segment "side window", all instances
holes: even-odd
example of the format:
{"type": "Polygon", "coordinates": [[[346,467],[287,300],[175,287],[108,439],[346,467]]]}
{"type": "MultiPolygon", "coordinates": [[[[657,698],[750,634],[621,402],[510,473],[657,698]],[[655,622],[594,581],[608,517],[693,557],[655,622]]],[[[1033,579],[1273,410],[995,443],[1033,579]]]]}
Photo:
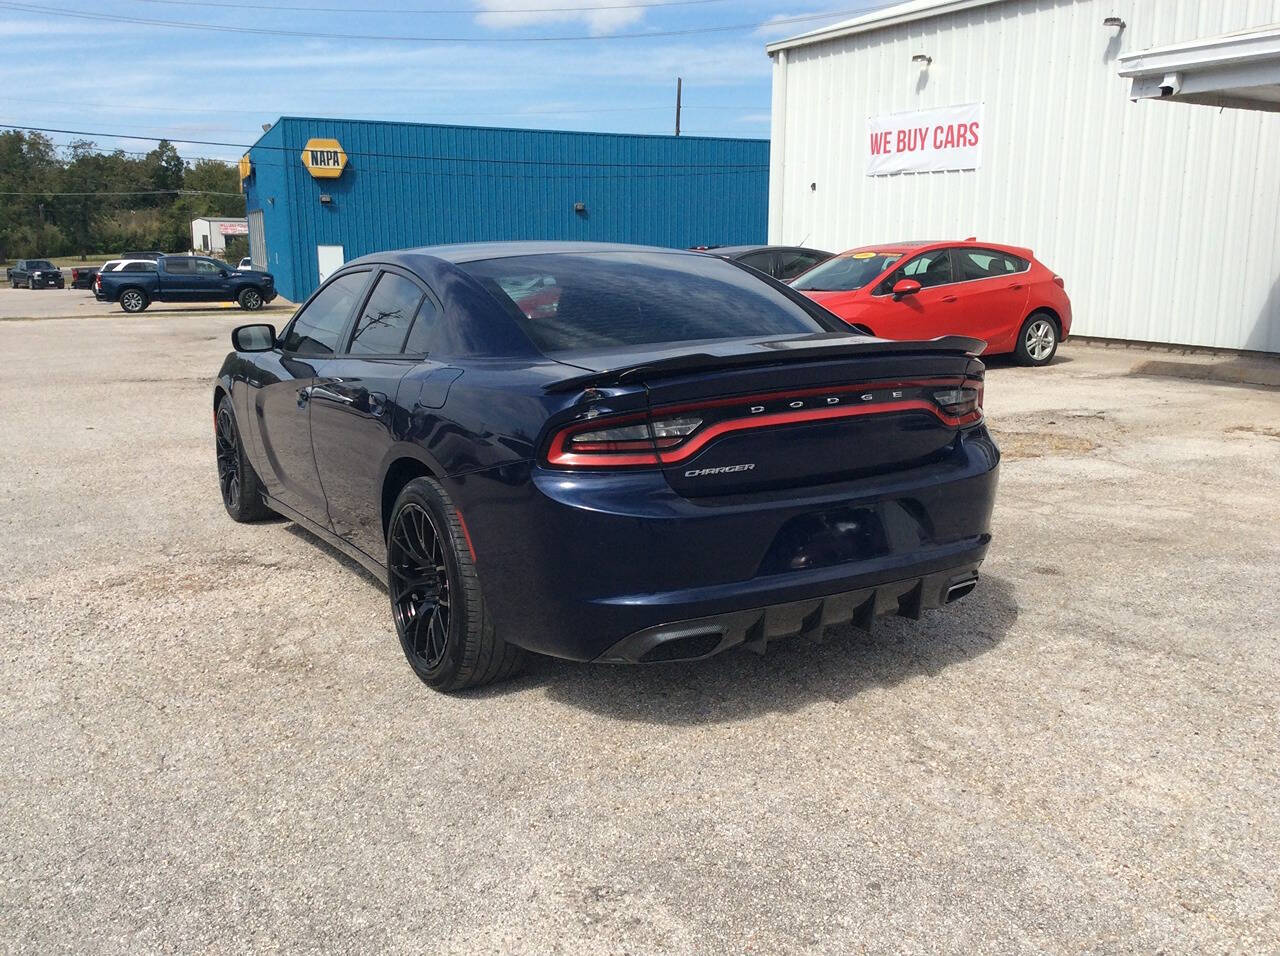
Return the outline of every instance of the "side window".
{"type": "Polygon", "coordinates": [[[959,281],[969,281],[1012,274],[1023,271],[1026,267],[1024,260],[1002,253],[991,250],[975,249],[957,249],[955,252],[959,281]]]}
{"type": "Polygon", "coordinates": [[[780,256],[780,263],[777,278],[785,282],[798,276],[818,263],[822,258],[811,253],[793,252],[782,252],[780,256]]]}
{"type": "Polygon", "coordinates": [[[170,274],[177,275],[188,275],[194,273],[193,262],[190,258],[181,257],[179,258],[166,259],[164,262],[165,271],[170,274]]]}
{"type": "Polygon", "coordinates": [[[196,259],[194,262],[195,266],[195,270],[197,274],[206,275],[217,274],[226,267],[217,263],[209,259],[196,259]]]}
{"type": "Polygon", "coordinates": [[[773,252],[759,252],[743,256],[737,259],[737,261],[749,267],[773,276],[773,252]]]}
{"type": "Polygon", "coordinates": [[[423,298],[404,348],[405,354],[421,355],[430,352],[430,337],[437,324],[440,314],[433,299],[429,296],[423,298]]]}
{"type": "Polygon", "coordinates": [[[400,353],[406,337],[424,293],[417,284],[397,274],[387,272],[382,274],[358,319],[351,340],[349,350],[352,354],[372,354],[383,355],[400,353]]]}
{"type": "Polygon", "coordinates": [[[326,285],[295,318],[284,335],[282,350],[302,355],[331,355],[336,351],[343,329],[367,283],[368,273],[363,271],[341,275],[326,285]]]}
{"type": "Polygon", "coordinates": [[[907,278],[916,280],[925,288],[954,282],[952,270],[951,259],[948,249],[938,249],[923,253],[911,259],[885,279],[876,290],[876,294],[881,295],[889,294],[896,283],[907,278]]]}

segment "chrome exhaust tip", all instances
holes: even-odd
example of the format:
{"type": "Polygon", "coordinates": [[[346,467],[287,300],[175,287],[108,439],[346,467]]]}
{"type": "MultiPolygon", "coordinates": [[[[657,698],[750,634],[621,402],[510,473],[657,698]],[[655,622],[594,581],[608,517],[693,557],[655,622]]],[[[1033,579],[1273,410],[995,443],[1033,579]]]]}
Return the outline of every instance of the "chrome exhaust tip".
{"type": "Polygon", "coordinates": [[[965,596],[975,589],[979,578],[975,575],[972,577],[952,584],[948,587],[944,597],[944,603],[951,603],[965,596]]]}

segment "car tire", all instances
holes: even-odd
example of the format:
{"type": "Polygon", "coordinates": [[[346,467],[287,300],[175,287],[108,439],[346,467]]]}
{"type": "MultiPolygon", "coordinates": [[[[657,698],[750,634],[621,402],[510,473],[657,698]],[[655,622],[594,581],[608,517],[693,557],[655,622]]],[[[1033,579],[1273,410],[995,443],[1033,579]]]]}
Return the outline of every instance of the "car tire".
{"type": "Polygon", "coordinates": [[[229,396],[224,395],[218,404],[215,415],[215,451],[219,485],[224,506],[229,516],[237,522],[246,523],[258,521],[271,517],[275,514],[263,501],[264,490],[260,480],[245,454],[234,412],[229,396]]]}
{"type": "Polygon", "coordinates": [[[129,288],[122,291],[119,296],[119,304],[124,312],[134,314],[144,311],[149,306],[149,301],[146,295],[141,289],[129,288]]]}
{"type": "Polygon", "coordinates": [[[1043,311],[1033,313],[1026,319],[1019,331],[1015,352],[1015,358],[1021,365],[1036,367],[1047,365],[1054,358],[1059,342],[1059,335],[1057,323],[1051,315],[1043,311]]]}
{"type": "Polygon", "coordinates": [[[237,299],[240,308],[247,311],[256,311],[262,308],[264,303],[261,293],[255,288],[250,287],[242,289],[237,299]]]}
{"type": "Polygon", "coordinates": [[[460,516],[442,485],[428,477],[411,480],[398,495],[388,523],[387,542],[388,589],[395,626],[405,656],[418,678],[436,690],[451,692],[502,681],[516,673],[525,662],[526,652],[500,639],[486,610],[468,536],[460,516]]]}

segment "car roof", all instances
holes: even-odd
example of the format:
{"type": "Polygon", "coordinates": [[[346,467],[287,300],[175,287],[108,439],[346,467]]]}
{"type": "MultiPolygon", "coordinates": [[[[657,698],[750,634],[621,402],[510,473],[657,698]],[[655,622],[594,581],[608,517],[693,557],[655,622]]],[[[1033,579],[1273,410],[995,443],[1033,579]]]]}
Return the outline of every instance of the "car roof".
{"type": "Polygon", "coordinates": [[[868,245],[852,248],[840,253],[839,257],[849,256],[856,253],[867,253],[904,254],[934,247],[981,248],[1007,252],[1026,257],[1033,256],[1029,249],[1004,243],[967,238],[960,240],[907,240],[868,245]]]}
{"type": "Polygon", "coordinates": [[[665,247],[596,242],[528,240],[453,244],[395,250],[367,255],[346,264],[365,263],[386,263],[408,265],[413,258],[430,257],[456,264],[483,260],[538,255],[604,253],[660,253],[682,255],[696,255],[700,253],[665,247]]]}
{"type": "Polygon", "coordinates": [[[724,246],[708,247],[706,251],[712,252],[717,255],[734,257],[758,252],[781,251],[802,251],[830,255],[830,253],[810,247],[795,245],[740,245],[736,246],[724,246]]]}

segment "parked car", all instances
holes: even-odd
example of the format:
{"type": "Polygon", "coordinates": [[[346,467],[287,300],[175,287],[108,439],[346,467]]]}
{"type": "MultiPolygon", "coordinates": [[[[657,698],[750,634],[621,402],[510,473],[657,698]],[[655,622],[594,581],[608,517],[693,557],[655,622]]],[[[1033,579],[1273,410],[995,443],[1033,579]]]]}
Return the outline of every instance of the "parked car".
{"type": "Polygon", "coordinates": [[[243,257],[239,262],[236,268],[239,271],[251,271],[253,268],[251,257],[243,257]]]}
{"type": "Polygon", "coordinates": [[[737,261],[781,281],[790,281],[816,265],[831,258],[833,253],[803,247],[783,246],[714,246],[710,247],[697,247],[695,251],[706,251],[712,254],[737,261]]]}
{"type": "Polygon", "coordinates": [[[24,287],[29,289],[44,288],[56,288],[61,289],[65,287],[65,280],[60,269],[45,259],[24,259],[18,261],[8,270],[9,280],[13,289],[24,287]]]}
{"type": "Polygon", "coordinates": [[[92,289],[96,275],[100,267],[84,267],[78,266],[71,268],[71,280],[70,287],[73,289],[83,289],[87,290],[92,289]]]}
{"type": "Polygon", "coordinates": [[[277,296],[273,275],[265,272],[243,273],[233,270],[224,262],[203,257],[185,256],[163,256],[155,261],[155,271],[119,270],[99,273],[95,286],[97,297],[103,301],[118,302],[124,311],[134,313],[143,311],[153,301],[235,301],[245,310],[257,310],[277,296]]]}
{"type": "MultiPolygon", "coordinates": [[[[99,273],[123,272],[149,272],[153,273],[157,271],[157,261],[150,259],[115,259],[107,262],[99,269],[99,273]]],[[[103,300],[103,295],[95,276],[93,291],[96,299],[103,300]]]]}
{"type": "Polygon", "coordinates": [[[971,592],[988,545],[999,454],[983,421],[981,342],[956,336],[905,345],[858,334],[790,288],[734,262],[678,250],[568,242],[497,242],[383,253],[349,262],[326,281],[279,332],[265,323],[238,327],[213,390],[215,445],[222,502],[236,522],[286,515],[388,581],[392,618],[410,666],[432,688],[454,690],[500,679],[516,671],[526,650],[581,661],[638,662],[698,659],[744,644],[756,649],[791,634],[818,637],[826,626],[891,613],[914,617],[971,592]],[[551,286],[560,291],[553,311],[528,312],[517,300],[551,286]]]}
{"type": "Polygon", "coordinates": [[[968,239],[960,242],[895,243],[854,249],[825,262],[792,282],[793,287],[858,329],[883,338],[912,340],[950,334],[970,336],[987,342],[986,354],[1013,353],[1021,364],[1039,366],[1049,363],[1071,329],[1072,310],[1063,279],[1038,261],[1028,249],[968,239]]]}

